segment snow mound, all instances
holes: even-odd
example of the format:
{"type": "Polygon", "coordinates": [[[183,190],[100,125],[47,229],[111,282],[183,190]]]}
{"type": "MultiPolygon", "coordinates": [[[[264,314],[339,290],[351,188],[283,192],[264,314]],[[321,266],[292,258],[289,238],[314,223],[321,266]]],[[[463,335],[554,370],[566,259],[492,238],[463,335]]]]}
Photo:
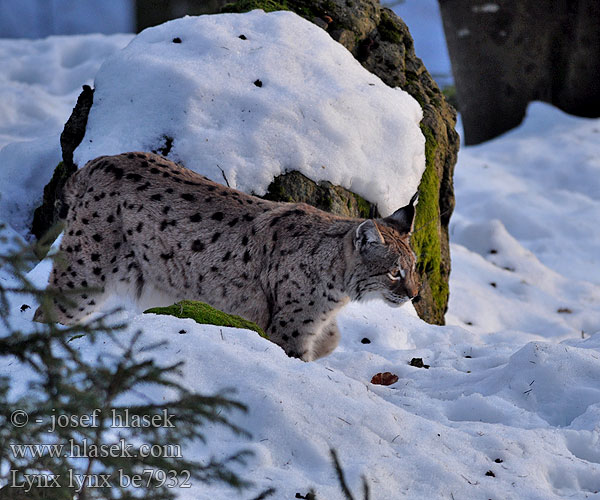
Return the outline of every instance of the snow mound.
{"type": "Polygon", "coordinates": [[[600,253],[600,242],[597,229],[600,212],[600,158],[598,151],[600,124],[599,120],[572,117],[548,104],[536,102],[529,104],[526,118],[521,126],[485,144],[461,149],[454,179],[455,190],[461,197],[451,223],[452,227],[464,219],[472,223],[500,219],[508,232],[537,257],[540,262],[567,277],[600,284],[600,268],[597,257],[600,253]]]}
{"type": "Polygon", "coordinates": [[[81,90],[82,84],[88,83],[108,55],[121,48],[131,39],[131,35],[89,35],[85,36],[58,36],[36,41],[12,40],[0,40],[0,59],[2,63],[2,72],[0,72],[0,117],[0,148],[12,142],[28,140],[55,133],[60,134],[81,90]]]}
{"type": "MultiPolygon", "coordinates": [[[[190,459],[223,458],[244,447],[255,454],[240,472],[257,483],[253,491],[239,496],[223,485],[192,484],[192,488],[176,490],[178,500],[251,498],[267,487],[277,487],[276,498],[293,498],[315,486],[319,498],[341,499],[335,475],[328,458],[329,447],[337,449],[352,488],[358,491],[360,475],[365,475],[376,499],[410,498],[415,500],[441,498],[450,490],[455,498],[545,499],[566,497],[581,498],[600,489],[597,417],[600,407],[598,339],[562,344],[530,343],[514,352],[513,346],[481,345],[467,351],[467,346],[479,343],[474,335],[457,327],[435,327],[410,316],[402,309],[392,309],[379,302],[350,305],[341,323],[370,325],[371,331],[345,331],[340,350],[314,364],[287,357],[280,348],[251,331],[197,324],[190,319],[127,312],[116,320],[127,320],[130,326],[119,335],[125,345],[136,331],[143,331],[146,343],[163,343],[159,352],[141,350],[139,359],[155,357],[164,365],[186,360],[180,371],[190,390],[208,394],[232,388],[249,409],[248,414],[234,414],[231,421],[251,432],[251,439],[242,438],[215,424],[206,425],[207,444],[184,446],[184,456],[190,459]],[[390,387],[370,385],[371,376],[382,370],[394,371],[401,379],[390,387]],[[409,366],[409,359],[421,355],[432,367],[428,370],[409,366]],[[359,339],[367,333],[373,344],[362,344],[359,339]],[[485,475],[490,469],[496,477],[485,475]]],[[[121,352],[113,342],[93,343],[82,337],[72,343],[85,361],[121,352]]],[[[12,301],[15,324],[26,326],[34,311],[19,312],[20,301],[12,301]]],[[[168,389],[149,387],[143,393],[154,400],[169,400],[168,389]]],[[[20,379],[32,375],[24,366],[20,379]]],[[[0,371],[15,370],[14,366],[0,366],[0,371]]],[[[140,394],[131,394],[132,405],[140,394]]]]}
{"type": "Polygon", "coordinates": [[[484,384],[484,388],[489,383],[488,390],[484,389],[483,394],[487,395],[500,393],[507,400],[519,407],[536,413],[553,426],[568,426],[578,417],[584,414],[590,406],[600,404],[600,365],[598,361],[598,351],[591,349],[582,349],[561,344],[535,342],[528,344],[512,355],[505,367],[484,384]]]}
{"type": "Polygon", "coordinates": [[[376,203],[384,215],[407,203],[416,190],[425,167],[424,140],[419,127],[422,111],[418,103],[403,90],[389,87],[362,67],[347,50],[321,29],[291,12],[257,12],[181,18],[143,31],[124,49],[106,60],[96,76],[94,104],[90,114],[85,138],[75,154],[75,161],[81,166],[97,156],[136,150],[155,150],[166,145],[168,137],[174,139],[168,157],[222,184],[225,176],[232,187],[262,195],[274,177],[287,171],[297,170],[314,180],[326,180],[351,190],[376,203]]]}
{"type": "MultiPolygon", "coordinates": [[[[484,332],[513,329],[536,334],[542,338],[558,340],[594,333],[599,330],[600,292],[598,286],[572,276],[564,276],[542,262],[518,240],[508,232],[503,222],[497,219],[472,223],[467,219],[458,217],[453,223],[452,248],[453,271],[450,282],[452,291],[447,319],[450,324],[466,325],[469,330],[484,332]],[[525,301],[528,305],[525,311],[520,305],[525,301]]],[[[523,224],[527,223],[528,218],[523,216],[523,224]]]]}

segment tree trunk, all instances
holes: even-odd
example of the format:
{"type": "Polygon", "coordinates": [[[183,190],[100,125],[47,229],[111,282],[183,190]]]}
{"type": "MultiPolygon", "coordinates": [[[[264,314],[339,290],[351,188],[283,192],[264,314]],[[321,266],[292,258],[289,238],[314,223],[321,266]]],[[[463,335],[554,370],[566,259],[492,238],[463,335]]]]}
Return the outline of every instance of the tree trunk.
{"type": "Polygon", "coordinates": [[[492,138],[518,125],[524,117],[527,105],[531,100],[541,100],[555,105],[566,112],[580,116],[593,117],[600,116],[600,32],[600,2],[596,0],[498,0],[488,3],[472,0],[439,0],[457,91],[458,104],[462,115],[466,144],[476,144],[492,138]]]}
{"type": "Polygon", "coordinates": [[[228,0],[137,0],[135,9],[136,15],[136,30],[139,32],[148,27],[157,25],[172,19],[178,18],[187,15],[199,15],[209,13],[218,12],[220,8],[228,2],[228,0]]]}

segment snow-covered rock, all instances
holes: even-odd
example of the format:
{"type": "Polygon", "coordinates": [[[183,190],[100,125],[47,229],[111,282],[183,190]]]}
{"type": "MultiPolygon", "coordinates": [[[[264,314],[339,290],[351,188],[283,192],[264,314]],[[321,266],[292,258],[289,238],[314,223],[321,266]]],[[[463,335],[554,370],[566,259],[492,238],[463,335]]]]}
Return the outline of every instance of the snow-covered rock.
{"type": "Polygon", "coordinates": [[[424,139],[419,128],[422,112],[418,103],[403,90],[389,87],[362,67],[347,50],[320,28],[290,12],[265,13],[257,10],[246,14],[229,14],[182,18],[143,31],[126,48],[107,59],[96,76],[94,101],[83,142],[75,152],[75,162],[81,166],[97,156],[135,150],[157,150],[165,146],[168,137],[173,140],[168,157],[218,182],[224,183],[224,174],[232,187],[262,195],[276,175],[295,169],[314,180],[326,180],[346,188],[377,204],[384,216],[407,203],[419,184],[425,166],[424,139]]]}

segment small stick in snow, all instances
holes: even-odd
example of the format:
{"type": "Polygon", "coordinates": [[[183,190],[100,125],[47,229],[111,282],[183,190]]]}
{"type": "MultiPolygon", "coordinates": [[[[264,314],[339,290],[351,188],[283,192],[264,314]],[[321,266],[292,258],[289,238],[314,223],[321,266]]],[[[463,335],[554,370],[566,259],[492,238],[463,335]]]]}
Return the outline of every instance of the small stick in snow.
{"type": "Polygon", "coordinates": [[[223,177],[225,181],[227,186],[230,187],[231,187],[225,174],[224,170],[217,164],[217,167],[221,170],[222,174],[223,177]]]}

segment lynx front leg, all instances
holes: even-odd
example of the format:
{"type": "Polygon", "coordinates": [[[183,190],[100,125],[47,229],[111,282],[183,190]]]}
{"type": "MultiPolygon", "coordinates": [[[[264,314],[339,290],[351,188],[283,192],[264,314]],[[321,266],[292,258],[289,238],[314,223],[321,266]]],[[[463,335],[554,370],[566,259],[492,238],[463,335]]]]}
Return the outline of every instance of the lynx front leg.
{"type": "Polygon", "coordinates": [[[334,315],[327,324],[326,322],[320,334],[315,339],[312,347],[313,355],[312,360],[317,359],[329,355],[338,346],[341,336],[337,324],[336,318],[334,315]]]}
{"type": "Polygon", "coordinates": [[[315,332],[312,328],[313,322],[305,323],[295,318],[292,310],[282,310],[274,315],[270,325],[267,330],[268,335],[270,340],[282,347],[288,356],[300,358],[305,361],[312,361],[314,358],[312,350],[312,346],[314,342],[315,332]]]}

